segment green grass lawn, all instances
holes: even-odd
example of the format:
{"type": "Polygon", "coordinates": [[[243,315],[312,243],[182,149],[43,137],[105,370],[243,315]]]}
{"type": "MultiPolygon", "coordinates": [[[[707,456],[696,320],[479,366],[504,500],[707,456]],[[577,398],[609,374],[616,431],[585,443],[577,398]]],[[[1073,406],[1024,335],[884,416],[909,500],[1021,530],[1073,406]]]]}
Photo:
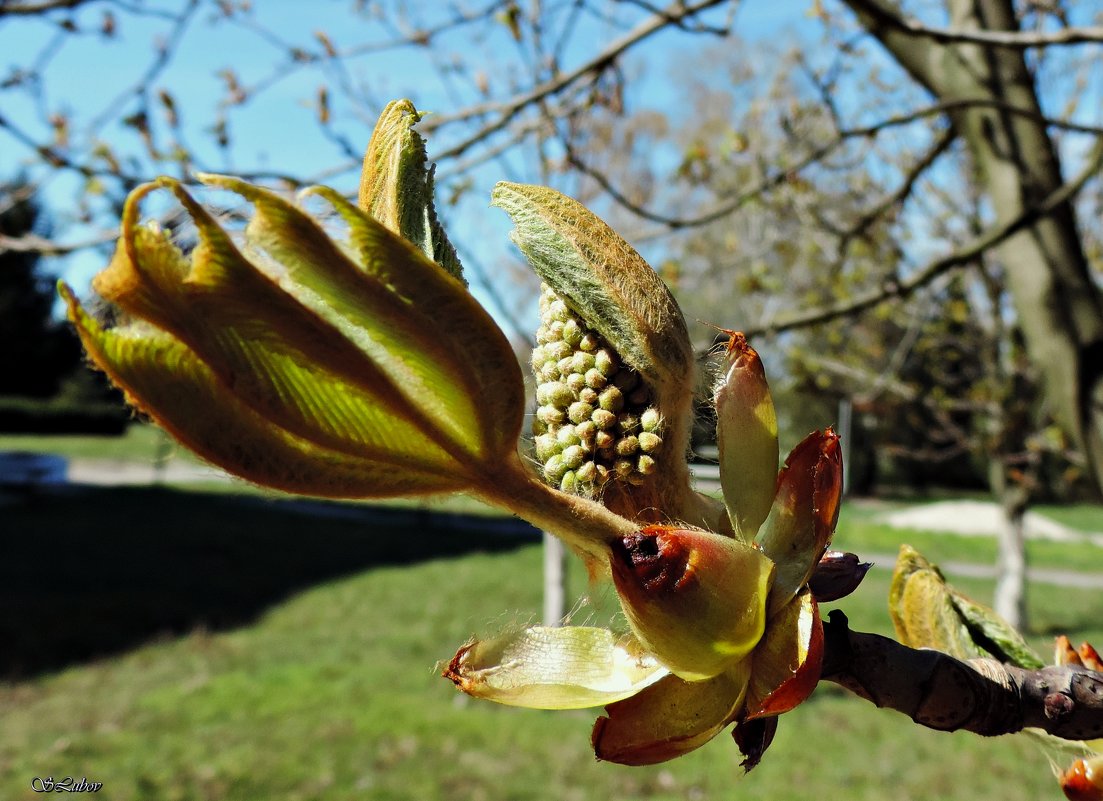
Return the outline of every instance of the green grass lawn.
{"type": "Polygon", "coordinates": [[[146,463],[165,457],[184,459],[192,462],[199,461],[187,450],[167,440],[162,431],[153,425],[134,423],[129,426],[124,434],[119,436],[65,435],[22,435],[0,434],[0,451],[22,451],[55,454],[71,458],[122,459],[146,463]]]}
{"type": "MultiPolygon", "coordinates": [[[[413,527],[378,518],[303,515],[294,506],[258,499],[154,489],[89,489],[0,506],[7,534],[0,570],[5,671],[24,675],[0,686],[0,799],[31,799],[33,776],[82,776],[105,783],[101,795],[114,801],[177,799],[408,799],[420,801],[482,799],[834,799],[1061,798],[1045,755],[1025,738],[985,739],[921,730],[896,713],[879,710],[828,685],[785,719],[761,767],[741,778],[739,753],[727,734],[684,759],[646,769],[595,763],[588,742],[594,711],[552,713],[505,708],[462,697],[433,668],[468,637],[534,620],[540,607],[540,546],[522,538],[441,529],[428,517],[413,527]]],[[[1067,631],[1076,639],[1103,640],[1098,594],[1037,587],[1030,598],[1038,645],[1047,647],[1054,631],[1067,631]]],[[[856,628],[889,632],[885,603],[889,573],[877,570],[854,596],[840,603],[856,628]]],[[[576,611],[576,620],[608,620],[612,594],[600,589],[576,611]]],[[[989,583],[953,581],[982,601],[991,600],[989,583]]],[[[589,592],[581,567],[575,564],[571,579],[578,594],[589,592]]]]}
{"type": "MultiPolygon", "coordinates": [[[[994,537],[964,536],[941,532],[900,530],[879,522],[876,513],[853,503],[844,503],[833,547],[858,553],[895,554],[901,542],[906,541],[937,563],[959,561],[994,566],[997,556],[997,544],[994,537]]],[[[1062,543],[1040,540],[1027,540],[1027,563],[1032,567],[1067,569],[1084,572],[1103,573],[1103,548],[1089,542],[1062,543]]],[[[1082,504],[1072,508],[1071,518],[1084,522],[1086,532],[1094,522],[1099,526],[1095,531],[1103,531],[1103,506],[1082,504]]]]}

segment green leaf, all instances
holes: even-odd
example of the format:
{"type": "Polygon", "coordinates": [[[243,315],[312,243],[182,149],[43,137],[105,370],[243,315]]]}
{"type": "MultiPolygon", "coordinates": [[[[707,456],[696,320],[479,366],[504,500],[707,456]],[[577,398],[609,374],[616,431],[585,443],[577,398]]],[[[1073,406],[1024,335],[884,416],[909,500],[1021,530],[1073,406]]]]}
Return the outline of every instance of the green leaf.
{"type": "MultiPolygon", "coordinates": [[[[180,417],[208,413],[202,406],[187,409],[151,389],[129,369],[142,337],[149,337],[153,354],[166,348],[164,334],[202,368],[186,371],[192,378],[221,386],[226,396],[269,424],[277,438],[290,437],[327,453],[338,453],[419,476],[403,493],[463,489],[491,479],[503,459],[514,455],[523,413],[521,372],[509,343],[461,283],[429,261],[417,250],[329,190],[318,189],[346,218],[353,242],[332,240],[310,216],[273,193],[228,177],[202,176],[204,181],[233,191],[253,202],[256,210],[241,248],[177,182],[167,178],[135,189],[124,210],[120,242],[110,266],[93,281],[97,292],[148,325],[127,328],[119,348],[105,348],[108,332],[83,324],[91,355],[128,390],[134,403],[171,428],[188,429],[180,417]],[[187,258],[157,226],[139,224],[141,199],[159,187],[171,190],[195,223],[200,241],[187,258]]],[[[379,491],[360,483],[355,496],[396,495],[392,479],[377,471],[379,491]]],[[[218,462],[231,471],[264,484],[248,463],[232,464],[224,459],[218,462]]],[[[211,450],[193,436],[184,440],[199,452],[211,450]]],[[[151,366],[135,367],[143,378],[151,366]]]]}
{"type": "Polygon", "coordinates": [[[693,373],[694,357],[680,308],[661,279],[628,243],[582,204],[549,188],[500,182],[493,191],[492,204],[508,213],[516,227],[511,236],[541,278],[559,294],[586,322],[612,345],[623,360],[647,378],[660,392],[671,391],[678,382],[683,393],[693,373]]]}
{"type": "Polygon", "coordinates": [[[1045,666],[1044,662],[1025,641],[1022,635],[993,610],[973,601],[950,587],[951,600],[974,640],[999,661],[1012,664],[1028,670],[1036,670],[1045,666]]]}
{"type": "Polygon", "coordinates": [[[443,674],[468,695],[509,705],[547,709],[585,708],[607,704],[633,695],[667,675],[667,671],[634,640],[600,628],[572,627],[532,627],[489,640],[476,640],[460,649],[443,674]]]}
{"type": "Polygon", "coordinates": [[[434,167],[428,166],[424,140],[413,128],[423,117],[408,99],[389,102],[378,119],[365,154],[359,192],[359,206],[361,210],[413,244],[455,278],[463,280],[462,267],[455,251],[437,217],[434,202],[434,167]]]}
{"type": "Polygon", "coordinates": [[[70,317],[90,356],[127,395],[128,401],[146,413],[186,446],[209,461],[254,483],[291,492],[327,497],[382,497],[461,490],[463,479],[449,470],[448,462],[434,464],[427,453],[420,459],[360,457],[325,448],[276,426],[243,403],[188,347],[168,334],[138,322],[106,331],[86,313],[68,287],[61,283],[58,290],[68,306],[70,317]]]}
{"type": "Polygon", "coordinates": [[[370,358],[411,404],[425,411],[442,431],[462,446],[475,437],[474,454],[486,458],[515,449],[524,411],[523,383],[515,355],[493,320],[457,280],[446,274],[407,243],[324,186],[306,190],[329,201],[349,227],[349,249],[341,248],[309,216],[276,194],[227,176],[200,176],[207,183],[234,191],[255,204],[257,210],[246,231],[250,254],[257,254],[256,264],[279,278],[282,290],[330,324],[370,358]]]}

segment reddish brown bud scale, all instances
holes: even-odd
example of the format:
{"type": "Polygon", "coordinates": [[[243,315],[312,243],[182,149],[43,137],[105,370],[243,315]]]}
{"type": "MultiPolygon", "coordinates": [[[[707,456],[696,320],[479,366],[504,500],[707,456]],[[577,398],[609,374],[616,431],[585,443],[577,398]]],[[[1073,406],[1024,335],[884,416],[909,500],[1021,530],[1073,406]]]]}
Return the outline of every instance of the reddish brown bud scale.
{"type": "Polygon", "coordinates": [[[841,451],[838,436],[829,428],[823,432],[813,432],[793,449],[778,477],[776,495],[769,517],[763,525],[758,542],[765,554],[778,564],[778,585],[771,600],[771,613],[781,607],[808,582],[831,540],[839,514],[842,485],[841,451]]]}
{"type": "Polygon", "coordinates": [[[819,455],[815,468],[815,486],[813,502],[817,523],[829,540],[837,524],[841,507],[841,490],[843,485],[841,444],[838,436],[830,426],[823,432],[819,455]]]}
{"type": "Polygon", "coordinates": [[[739,765],[748,773],[761,762],[762,757],[772,742],[776,733],[778,722],[778,717],[771,717],[744,721],[737,724],[731,733],[744,758],[739,765]]]}
{"type": "Polygon", "coordinates": [[[872,564],[867,562],[861,562],[856,554],[838,551],[827,551],[820,560],[809,580],[809,585],[817,601],[822,602],[834,601],[850,595],[861,583],[872,564]]]}
{"type": "Polygon", "coordinates": [[[1103,672],[1103,660],[1095,648],[1087,642],[1080,644],[1079,654],[1082,664],[1086,667],[1097,672],[1103,672]]]}
{"type": "Polygon", "coordinates": [[[1103,756],[1089,759],[1078,759],[1072,765],[1061,777],[1060,781],[1061,787],[1066,797],[1072,801],[1103,801],[1103,756]]]}
{"type": "MultiPolygon", "coordinates": [[[[750,720],[779,715],[791,710],[808,698],[817,685],[821,676],[824,652],[824,633],[817,602],[811,601],[810,605],[812,614],[811,629],[808,639],[807,650],[803,660],[796,666],[790,665],[793,674],[782,682],[753,708],[749,705],[744,720],[750,720]]],[[[760,657],[756,650],[754,668],[755,672],[765,672],[768,666],[760,663],[770,659],[772,655],[767,652],[760,657]]]]}
{"type": "Polygon", "coordinates": [[[663,527],[652,526],[631,537],[627,537],[613,545],[614,556],[628,569],[647,592],[656,594],[681,591],[693,581],[695,569],[690,562],[691,551],[686,540],[676,536],[663,527]]]}
{"type": "Polygon", "coordinates": [[[1073,647],[1068,637],[1062,634],[1057,636],[1055,643],[1055,664],[1060,665],[1081,665],[1082,661],[1077,651],[1073,647]]]}
{"type": "Polygon", "coordinates": [[[636,636],[674,673],[690,682],[715,676],[754,649],[765,628],[765,607],[775,567],[761,552],[742,542],[706,531],[653,525],[613,545],[610,570],[626,616],[636,636]]]}

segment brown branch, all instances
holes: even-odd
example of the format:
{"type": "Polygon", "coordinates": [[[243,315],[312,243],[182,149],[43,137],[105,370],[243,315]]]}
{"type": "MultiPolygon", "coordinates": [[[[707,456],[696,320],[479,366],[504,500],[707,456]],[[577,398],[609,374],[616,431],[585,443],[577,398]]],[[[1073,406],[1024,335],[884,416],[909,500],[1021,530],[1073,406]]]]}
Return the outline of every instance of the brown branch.
{"type": "MultiPolygon", "coordinates": [[[[935,103],[867,125],[839,130],[833,139],[814,148],[789,167],[775,170],[722,204],[692,217],[677,217],[656,212],[632,201],[614,185],[609,177],[583,160],[569,141],[562,141],[566,154],[565,158],[570,165],[593,180],[619,205],[639,218],[660,224],[671,230],[703,226],[721,219],[735,212],[751,200],[772,189],[784,184],[807,168],[823,161],[849,141],[874,137],[884,131],[908,125],[925,118],[978,107],[993,108],[1018,116],[1035,120],[1059,129],[1103,137],[1103,127],[1086,125],[1044,116],[999,99],[987,98],[962,98],[935,103]]],[[[936,158],[943,150],[937,142],[931,154],[936,158]]],[[[952,138],[955,133],[948,132],[943,136],[952,138]]]]}
{"type": "Polygon", "coordinates": [[[1084,27],[1067,27],[1056,31],[1027,33],[1019,31],[971,30],[948,28],[929,27],[903,16],[878,3],[861,0],[850,0],[850,4],[873,18],[880,24],[898,29],[907,34],[928,38],[939,43],[968,43],[1021,50],[1059,45],[1088,44],[1103,44],[1103,27],[1094,26],[1084,27]]]}
{"type": "Polygon", "coordinates": [[[955,252],[931,262],[905,280],[891,281],[846,301],[800,313],[778,322],[747,329],[744,333],[749,337],[770,333],[775,334],[819,324],[859,313],[889,299],[907,297],[936,278],[977,258],[982,254],[1030,225],[1076,195],[1087,181],[1096,175],[1103,166],[1103,139],[1090,152],[1085,168],[1076,177],[1052,193],[1040,203],[1029,208],[1012,220],[991,227],[955,252]]]}
{"type": "Polygon", "coordinates": [[[89,0],[45,0],[41,2],[13,3],[0,1],[0,16],[9,15],[33,15],[40,14],[55,10],[72,9],[91,1],[89,0]]]}
{"type": "Polygon", "coordinates": [[[1025,728],[1036,728],[1066,740],[1088,740],[1103,736],[1103,674],[1070,665],[1027,670],[990,659],[958,660],[942,652],[928,649],[913,649],[879,635],[850,631],[844,613],[834,609],[825,625],[825,654],[822,678],[837,683],[879,707],[895,709],[922,726],[943,731],[965,730],[987,736],[1015,733],[1025,728]]]}
{"type": "Polygon", "coordinates": [[[506,101],[477,104],[455,114],[428,117],[419,128],[424,134],[449,124],[487,115],[496,115],[495,119],[479,128],[475,133],[445,151],[433,154],[433,158],[438,161],[461,155],[474,145],[504,128],[526,108],[558,93],[585,77],[598,74],[633,46],[665,28],[711,7],[721,4],[727,0],[702,0],[687,4],[680,0],[673,3],[663,12],[652,17],[610,44],[596,55],[573,70],[560,74],[541,84],[506,101]]]}
{"type": "Polygon", "coordinates": [[[119,235],[117,230],[110,230],[88,239],[70,243],[59,243],[43,237],[31,234],[27,234],[17,237],[12,237],[0,234],[0,254],[7,252],[34,253],[43,256],[56,256],[65,255],[80,250],[110,243],[116,240],[119,235]]]}

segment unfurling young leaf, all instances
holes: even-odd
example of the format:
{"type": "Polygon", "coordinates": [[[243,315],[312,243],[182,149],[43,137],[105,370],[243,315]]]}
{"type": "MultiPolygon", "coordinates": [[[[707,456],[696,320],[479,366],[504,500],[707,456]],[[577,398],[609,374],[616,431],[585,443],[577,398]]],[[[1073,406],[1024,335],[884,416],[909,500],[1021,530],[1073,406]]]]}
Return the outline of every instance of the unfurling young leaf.
{"type": "Polygon", "coordinates": [[[908,646],[933,648],[960,659],[990,656],[1000,661],[1028,669],[1042,668],[1044,663],[1015,629],[992,610],[971,600],[948,585],[939,569],[908,545],[902,545],[897,561],[890,590],[890,612],[899,640],[908,646]]]}
{"type": "Polygon", "coordinates": [[[428,165],[424,140],[413,128],[423,117],[408,99],[388,103],[378,120],[365,154],[359,192],[359,208],[395,233],[417,246],[430,260],[434,261],[457,279],[463,280],[462,267],[455,251],[437,217],[434,194],[434,168],[428,165]]]}
{"type": "Polygon", "coordinates": [[[524,409],[520,373],[507,340],[463,286],[409,244],[332,193],[321,191],[345,218],[352,236],[348,244],[337,243],[305,212],[271,192],[226,177],[203,176],[204,183],[232,190],[256,206],[240,247],[179,183],[166,178],[135,190],[128,201],[116,256],[94,284],[99,293],[125,311],[132,321],[111,329],[103,328],[82,311],[71,292],[63,291],[73,320],[90,354],[137,405],[199,454],[241,477],[285,490],[341,497],[372,497],[462,489],[476,483],[514,451],[524,409]],[[140,201],[160,187],[174,194],[196,225],[200,242],[188,258],[156,226],[139,223],[140,201]]]}

